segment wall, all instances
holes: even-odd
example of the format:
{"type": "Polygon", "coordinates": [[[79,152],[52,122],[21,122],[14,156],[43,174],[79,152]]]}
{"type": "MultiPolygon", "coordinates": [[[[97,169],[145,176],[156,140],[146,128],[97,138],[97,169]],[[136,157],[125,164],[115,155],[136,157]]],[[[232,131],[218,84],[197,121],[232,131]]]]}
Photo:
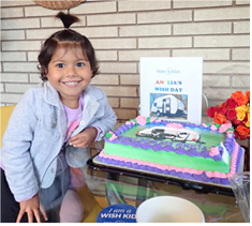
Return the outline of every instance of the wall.
{"type": "MultiPolygon", "coordinates": [[[[145,1],[140,0],[132,1],[88,1],[70,10],[70,12],[79,16],[82,22],[72,27],[88,37],[96,50],[100,65],[101,74],[93,79],[92,84],[104,90],[108,97],[109,102],[115,111],[120,121],[136,117],[139,103],[139,57],[161,57],[200,56],[204,57],[203,76],[203,90],[209,100],[210,105],[220,104],[229,97],[231,93],[237,90],[245,91],[250,89],[250,12],[249,1],[233,1],[229,0],[221,1],[145,1]]],[[[32,0],[27,1],[1,1],[1,25],[2,29],[1,36],[1,106],[16,104],[28,88],[40,82],[37,66],[37,57],[43,40],[56,31],[62,28],[62,24],[53,17],[58,11],[47,9],[37,5],[32,0]]]]}

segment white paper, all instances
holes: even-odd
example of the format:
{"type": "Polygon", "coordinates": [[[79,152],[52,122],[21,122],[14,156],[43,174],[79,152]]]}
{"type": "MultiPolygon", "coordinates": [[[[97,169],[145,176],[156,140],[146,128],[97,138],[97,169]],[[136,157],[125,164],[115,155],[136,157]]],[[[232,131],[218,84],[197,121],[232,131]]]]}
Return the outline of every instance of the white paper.
{"type": "Polygon", "coordinates": [[[199,57],[166,57],[164,58],[140,58],[140,99],[141,115],[147,117],[151,116],[158,117],[172,121],[186,121],[201,125],[202,113],[202,85],[203,63],[203,58],[199,57]]]}

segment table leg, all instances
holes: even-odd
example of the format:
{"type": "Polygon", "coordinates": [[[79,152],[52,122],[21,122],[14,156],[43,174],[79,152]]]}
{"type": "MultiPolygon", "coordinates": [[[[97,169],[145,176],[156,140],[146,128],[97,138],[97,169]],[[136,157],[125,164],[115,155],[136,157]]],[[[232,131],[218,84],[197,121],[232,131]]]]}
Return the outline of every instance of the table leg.
{"type": "Polygon", "coordinates": [[[146,190],[147,186],[146,188],[147,182],[147,180],[143,179],[139,179],[138,182],[139,187],[137,189],[136,204],[136,208],[144,201],[146,200],[147,188],[146,190]],[[141,189],[144,188],[146,189],[141,189]]]}

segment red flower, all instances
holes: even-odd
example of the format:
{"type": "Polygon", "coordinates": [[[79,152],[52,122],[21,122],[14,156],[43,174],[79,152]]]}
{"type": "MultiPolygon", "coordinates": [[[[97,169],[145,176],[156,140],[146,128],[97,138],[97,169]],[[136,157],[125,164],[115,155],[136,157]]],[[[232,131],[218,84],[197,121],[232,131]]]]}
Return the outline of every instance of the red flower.
{"type": "Polygon", "coordinates": [[[235,139],[239,137],[239,136],[237,131],[234,131],[235,139]]]}
{"type": "Polygon", "coordinates": [[[208,108],[207,113],[210,118],[214,118],[215,113],[218,111],[218,107],[214,106],[216,107],[212,107],[208,108]]]}
{"type": "Polygon", "coordinates": [[[235,118],[232,122],[233,124],[238,125],[242,122],[241,121],[235,118]]]}
{"type": "Polygon", "coordinates": [[[239,139],[242,140],[246,140],[247,136],[242,135],[244,136],[238,134],[239,139]]]}
{"type": "Polygon", "coordinates": [[[227,108],[223,106],[224,107],[220,107],[218,110],[218,113],[220,113],[224,115],[226,114],[227,110],[227,108]]]}
{"type": "Polygon", "coordinates": [[[245,117],[242,122],[245,124],[248,120],[248,115],[246,113],[245,117]]]}
{"type": "Polygon", "coordinates": [[[228,119],[232,121],[232,120],[236,118],[237,113],[235,109],[230,109],[227,113],[226,115],[228,119]]]}
{"type": "Polygon", "coordinates": [[[226,103],[229,108],[233,108],[237,107],[237,103],[235,99],[234,98],[230,98],[228,99],[227,99],[226,103]]]}

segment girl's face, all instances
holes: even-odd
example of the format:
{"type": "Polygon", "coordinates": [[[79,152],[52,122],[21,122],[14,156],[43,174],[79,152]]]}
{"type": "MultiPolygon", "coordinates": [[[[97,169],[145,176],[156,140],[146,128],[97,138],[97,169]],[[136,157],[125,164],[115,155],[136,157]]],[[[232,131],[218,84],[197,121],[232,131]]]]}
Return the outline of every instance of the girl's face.
{"type": "Polygon", "coordinates": [[[62,103],[69,107],[74,108],[78,108],[78,103],[79,97],[81,93],[89,84],[92,76],[92,72],[90,64],[86,57],[84,56],[81,47],[66,48],[60,47],[53,55],[51,60],[48,65],[48,70],[47,77],[51,85],[59,92],[62,103]]]}

